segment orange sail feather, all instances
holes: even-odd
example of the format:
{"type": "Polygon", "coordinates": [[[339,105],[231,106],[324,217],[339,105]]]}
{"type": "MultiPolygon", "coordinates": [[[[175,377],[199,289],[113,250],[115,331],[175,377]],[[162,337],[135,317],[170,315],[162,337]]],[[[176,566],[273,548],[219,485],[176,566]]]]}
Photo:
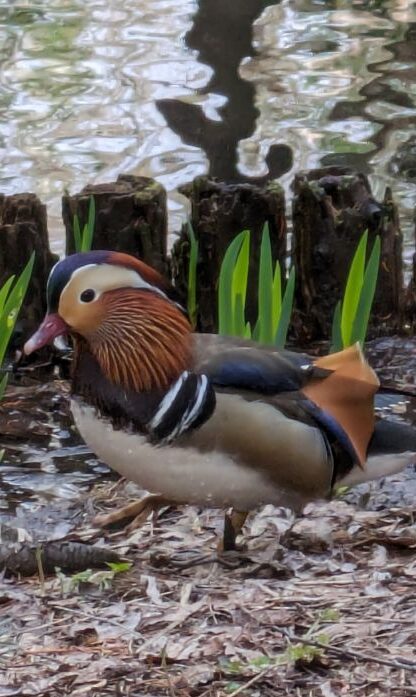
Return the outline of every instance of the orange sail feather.
{"type": "Polygon", "coordinates": [[[326,379],[312,379],[303,390],[304,394],[322,409],[331,415],[343,428],[349,437],[355,449],[359,459],[358,464],[363,467],[366,460],[368,444],[373,433],[375,424],[374,403],[374,396],[379,386],[379,381],[375,373],[365,359],[358,341],[356,344],[340,352],[319,358],[313,363],[318,367],[333,371],[326,379]]]}

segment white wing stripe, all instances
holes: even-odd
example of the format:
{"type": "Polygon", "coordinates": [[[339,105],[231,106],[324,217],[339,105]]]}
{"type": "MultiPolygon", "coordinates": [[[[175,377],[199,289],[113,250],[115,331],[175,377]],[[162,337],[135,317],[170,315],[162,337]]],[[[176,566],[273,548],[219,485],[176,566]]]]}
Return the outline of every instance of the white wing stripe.
{"type": "Polygon", "coordinates": [[[202,374],[196,400],[193,407],[190,412],[186,414],[181,424],[181,431],[186,429],[191,422],[197,417],[201,408],[203,400],[204,400],[208,386],[208,380],[206,376],[202,374]]]}
{"type": "Polygon", "coordinates": [[[152,430],[158,427],[165,415],[172,405],[189,374],[188,371],[184,371],[178,379],[166,394],[162,400],[157,411],[154,415],[149,423],[149,426],[152,430]]]}

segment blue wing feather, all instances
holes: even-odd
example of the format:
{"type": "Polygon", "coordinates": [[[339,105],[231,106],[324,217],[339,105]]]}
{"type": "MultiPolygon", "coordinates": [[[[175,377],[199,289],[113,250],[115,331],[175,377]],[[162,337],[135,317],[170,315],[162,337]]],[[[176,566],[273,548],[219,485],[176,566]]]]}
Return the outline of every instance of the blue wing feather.
{"type": "Polygon", "coordinates": [[[200,366],[201,371],[207,374],[213,384],[222,387],[256,391],[266,395],[276,394],[283,392],[300,390],[315,370],[310,359],[301,354],[294,354],[286,352],[269,351],[243,348],[239,347],[229,351],[225,351],[219,356],[214,357],[200,366]]]}

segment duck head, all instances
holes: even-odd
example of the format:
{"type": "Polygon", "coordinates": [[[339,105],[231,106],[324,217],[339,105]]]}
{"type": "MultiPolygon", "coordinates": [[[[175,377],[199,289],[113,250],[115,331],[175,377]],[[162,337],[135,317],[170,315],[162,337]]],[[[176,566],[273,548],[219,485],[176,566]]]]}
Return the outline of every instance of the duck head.
{"type": "Polygon", "coordinates": [[[74,254],[57,263],[51,271],[47,286],[47,314],[36,332],[25,344],[24,351],[26,356],[50,343],[60,335],[69,334],[74,338],[76,353],[86,349],[96,358],[103,373],[110,381],[127,389],[146,391],[154,389],[164,389],[186,369],[190,360],[191,346],[191,328],[184,311],[176,301],[174,290],[159,273],[138,259],[123,253],[107,251],[93,251],[74,254]]]}

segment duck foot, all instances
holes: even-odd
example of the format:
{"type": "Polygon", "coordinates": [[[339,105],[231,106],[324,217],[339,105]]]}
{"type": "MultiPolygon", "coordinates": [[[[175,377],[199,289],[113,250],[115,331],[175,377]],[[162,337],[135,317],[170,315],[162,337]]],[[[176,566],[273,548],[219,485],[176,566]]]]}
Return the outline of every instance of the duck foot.
{"type": "Polygon", "coordinates": [[[130,520],[131,521],[126,527],[126,532],[130,533],[142,526],[147,519],[150,513],[156,513],[164,506],[172,504],[160,495],[150,494],[141,499],[133,502],[114,511],[108,514],[101,514],[94,517],[93,524],[102,527],[106,527],[118,522],[130,520]]]}
{"type": "Polygon", "coordinates": [[[236,544],[236,537],[240,534],[249,513],[232,509],[231,513],[225,513],[224,518],[224,527],[223,538],[218,542],[217,549],[218,553],[234,551],[238,551],[236,544]]]}

